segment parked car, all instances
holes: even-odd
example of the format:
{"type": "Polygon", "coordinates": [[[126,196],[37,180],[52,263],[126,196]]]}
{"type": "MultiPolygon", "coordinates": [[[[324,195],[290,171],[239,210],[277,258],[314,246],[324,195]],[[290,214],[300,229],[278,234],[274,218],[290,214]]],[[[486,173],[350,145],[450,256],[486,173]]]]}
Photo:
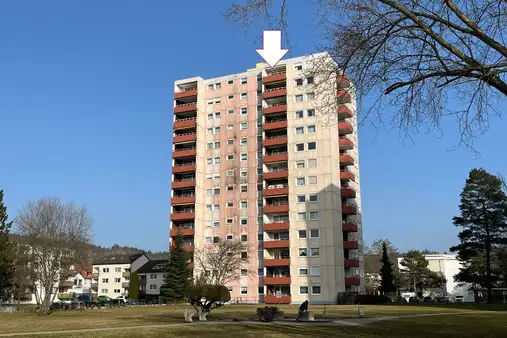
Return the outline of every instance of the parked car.
{"type": "Polygon", "coordinates": [[[432,303],[436,301],[430,296],[426,296],[428,297],[424,297],[423,300],[424,303],[432,303]]]}
{"type": "Polygon", "coordinates": [[[423,301],[418,297],[414,296],[409,298],[409,303],[420,303],[423,301]]]}
{"type": "Polygon", "coordinates": [[[443,297],[437,297],[436,300],[438,303],[450,303],[451,301],[449,297],[447,296],[443,297]]]}
{"type": "Polygon", "coordinates": [[[102,303],[107,302],[107,303],[111,301],[113,299],[107,296],[102,295],[97,297],[97,301],[102,303]]]}
{"type": "Polygon", "coordinates": [[[463,303],[464,301],[464,296],[462,295],[457,295],[456,297],[455,295],[455,300],[453,300],[457,303],[463,303]]]}
{"type": "Polygon", "coordinates": [[[407,304],[408,302],[407,298],[400,296],[397,297],[395,302],[399,304],[407,304]]]}
{"type": "Polygon", "coordinates": [[[133,300],[127,299],[126,301],[126,305],[130,306],[134,306],[139,304],[137,302],[133,300]]]}

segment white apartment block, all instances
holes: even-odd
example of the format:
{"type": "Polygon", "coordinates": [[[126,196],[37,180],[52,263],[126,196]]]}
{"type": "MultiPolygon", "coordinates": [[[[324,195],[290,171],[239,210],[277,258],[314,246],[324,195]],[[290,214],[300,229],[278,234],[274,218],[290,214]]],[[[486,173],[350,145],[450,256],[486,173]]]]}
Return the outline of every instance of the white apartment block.
{"type": "Polygon", "coordinates": [[[106,296],[114,299],[120,296],[128,296],[130,279],[131,272],[135,272],[143,265],[149,261],[148,257],[143,254],[138,254],[134,255],[118,255],[106,257],[99,259],[93,263],[93,269],[92,273],[94,277],[91,283],[91,288],[94,296],[106,296]]]}
{"type": "Polygon", "coordinates": [[[140,298],[147,299],[158,299],[158,296],[160,296],[160,289],[164,282],[165,270],[168,260],[151,260],[138,269],[137,271],[139,278],[140,294],[140,298]]]}
{"type": "Polygon", "coordinates": [[[175,86],[173,153],[173,177],[171,201],[171,238],[182,232],[187,250],[213,244],[217,239],[245,241],[251,250],[242,254],[246,262],[236,281],[228,285],[233,300],[274,304],[301,303],[307,300],[312,304],[334,304],[339,292],[363,292],[364,286],[362,247],[362,227],[356,105],[353,87],[347,77],[339,72],[327,53],[282,60],[274,69],[262,63],[243,73],[208,79],[197,77],[176,81],[175,86]],[[334,70],[314,73],[314,69],[323,65],[334,70]],[[256,277],[247,271],[257,271],[256,277]]]}

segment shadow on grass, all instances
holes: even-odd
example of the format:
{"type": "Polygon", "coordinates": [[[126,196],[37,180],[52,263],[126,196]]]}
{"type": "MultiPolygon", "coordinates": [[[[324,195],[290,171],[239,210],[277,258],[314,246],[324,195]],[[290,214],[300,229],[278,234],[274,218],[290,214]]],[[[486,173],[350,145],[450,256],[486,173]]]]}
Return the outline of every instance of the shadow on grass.
{"type": "Polygon", "coordinates": [[[403,305],[409,307],[413,306],[417,307],[436,308],[442,308],[453,309],[466,310],[489,311],[507,311],[507,304],[492,304],[478,303],[480,304],[472,303],[452,303],[448,304],[428,303],[423,303],[419,304],[412,305],[412,304],[403,305]]]}

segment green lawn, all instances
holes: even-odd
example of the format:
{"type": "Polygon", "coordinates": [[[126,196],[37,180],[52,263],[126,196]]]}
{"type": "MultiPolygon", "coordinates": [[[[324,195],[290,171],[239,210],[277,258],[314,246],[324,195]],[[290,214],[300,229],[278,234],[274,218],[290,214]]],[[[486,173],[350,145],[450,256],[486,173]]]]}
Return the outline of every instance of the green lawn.
{"type": "MultiPolygon", "coordinates": [[[[359,337],[457,337],[461,338],[474,337],[507,337],[507,312],[491,312],[507,310],[506,305],[458,305],[429,305],[416,306],[410,305],[365,306],[365,317],[393,316],[432,313],[441,313],[441,316],[401,319],[379,322],[360,327],[344,327],[314,324],[310,323],[303,326],[274,324],[266,325],[255,325],[244,323],[235,325],[215,324],[200,325],[200,324],[163,328],[118,330],[112,331],[51,335],[53,337],[202,337],[223,337],[228,334],[237,337],[293,337],[297,336],[318,337],[322,336],[359,337]],[[463,313],[459,315],[445,315],[456,312],[463,313]]],[[[95,328],[169,324],[174,323],[182,323],[184,306],[161,306],[77,311],[57,311],[46,317],[40,317],[33,313],[0,314],[0,333],[35,332],[95,328]]],[[[257,305],[231,305],[211,311],[210,321],[230,321],[234,318],[254,318],[257,305]]],[[[357,306],[334,306],[326,306],[328,317],[334,319],[357,318],[357,306]]],[[[295,317],[298,306],[280,306],[287,317],[295,317]]],[[[315,312],[317,318],[322,317],[321,313],[324,307],[310,305],[310,310],[315,312]]]]}

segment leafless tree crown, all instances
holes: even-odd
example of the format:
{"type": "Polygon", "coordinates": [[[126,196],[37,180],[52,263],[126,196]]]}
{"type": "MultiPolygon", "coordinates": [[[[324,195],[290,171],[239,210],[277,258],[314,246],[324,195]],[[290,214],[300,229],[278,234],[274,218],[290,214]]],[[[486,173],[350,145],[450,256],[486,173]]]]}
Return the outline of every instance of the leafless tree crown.
{"type": "MultiPolygon", "coordinates": [[[[371,95],[376,98],[373,104],[362,112],[361,120],[367,119],[372,122],[389,123],[407,133],[439,129],[443,117],[454,117],[460,133],[460,145],[473,146],[473,138],[488,129],[489,114],[501,115],[497,110],[499,101],[507,99],[507,0],[465,0],[459,1],[441,0],[318,0],[318,11],[327,44],[323,47],[354,82],[358,96],[371,95]]],[[[274,28],[287,28],[287,1],[259,0],[249,0],[244,4],[234,4],[225,15],[227,19],[243,26],[250,24],[252,19],[261,16],[267,17],[274,28]]]]}

